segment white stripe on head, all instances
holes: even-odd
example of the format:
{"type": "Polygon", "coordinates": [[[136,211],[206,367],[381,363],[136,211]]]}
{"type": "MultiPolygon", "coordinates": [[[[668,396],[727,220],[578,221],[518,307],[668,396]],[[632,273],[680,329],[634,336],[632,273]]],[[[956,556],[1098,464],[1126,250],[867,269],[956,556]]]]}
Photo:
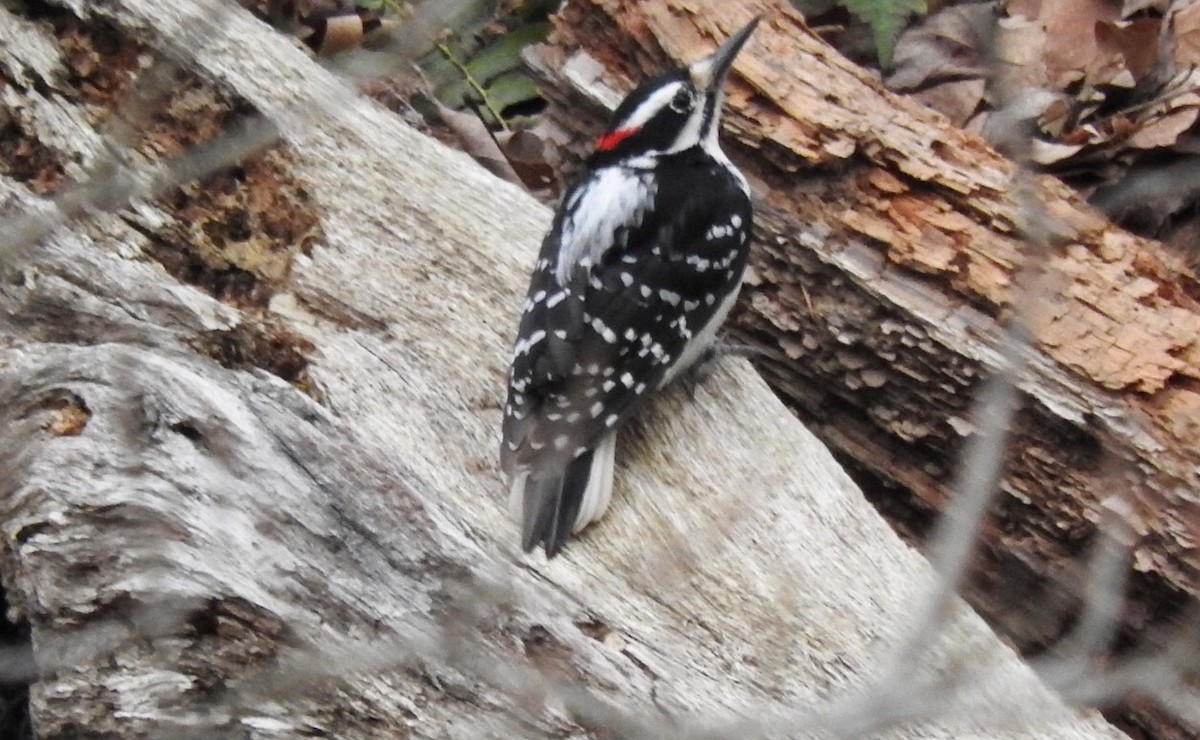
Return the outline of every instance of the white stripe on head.
{"type": "MultiPolygon", "coordinates": [[[[703,93],[694,93],[693,105],[686,122],[676,134],[670,145],[662,152],[650,152],[650,154],[671,154],[686,150],[701,143],[709,150],[718,149],[715,132],[710,131],[706,141],[701,142],[700,138],[704,121],[705,109],[705,97],[703,93]]],[[[687,87],[686,83],[677,81],[668,84],[656,91],[636,108],[622,121],[617,124],[618,129],[639,129],[644,126],[656,115],[671,104],[672,100],[679,91],[687,87]]]]}
{"type": "Polygon", "coordinates": [[[683,83],[677,81],[666,85],[656,91],[638,106],[624,119],[617,124],[616,129],[638,129],[645,125],[652,117],[669,104],[678,90],[683,87],[683,83]]]}

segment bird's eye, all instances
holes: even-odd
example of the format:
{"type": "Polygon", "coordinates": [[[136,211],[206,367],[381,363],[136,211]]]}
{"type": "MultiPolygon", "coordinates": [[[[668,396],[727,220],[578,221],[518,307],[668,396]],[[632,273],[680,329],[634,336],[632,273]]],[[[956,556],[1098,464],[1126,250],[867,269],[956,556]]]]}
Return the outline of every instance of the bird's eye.
{"type": "Polygon", "coordinates": [[[671,109],[677,112],[682,113],[688,112],[692,107],[693,103],[693,99],[690,91],[685,88],[681,88],[674,96],[670,104],[671,109]]]}

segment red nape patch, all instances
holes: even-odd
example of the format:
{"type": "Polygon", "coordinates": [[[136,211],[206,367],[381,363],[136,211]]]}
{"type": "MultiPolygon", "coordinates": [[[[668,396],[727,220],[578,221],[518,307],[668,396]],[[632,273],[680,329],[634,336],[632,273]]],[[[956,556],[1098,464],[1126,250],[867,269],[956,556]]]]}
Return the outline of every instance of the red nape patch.
{"type": "Polygon", "coordinates": [[[639,128],[629,128],[625,129],[619,129],[615,131],[601,135],[597,140],[596,147],[598,151],[609,151],[617,147],[620,143],[640,130],[639,128]]]}

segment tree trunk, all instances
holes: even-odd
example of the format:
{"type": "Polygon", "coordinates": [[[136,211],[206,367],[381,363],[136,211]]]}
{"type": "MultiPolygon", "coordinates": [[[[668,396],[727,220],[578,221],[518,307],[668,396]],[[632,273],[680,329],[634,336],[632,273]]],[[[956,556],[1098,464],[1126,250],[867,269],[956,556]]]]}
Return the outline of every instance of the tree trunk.
{"type": "Polygon", "coordinates": [[[0,569],[10,618],[28,621],[36,666],[5,660],[7,681],[25,669],[33,680],[30,710],[39,736],[464,737],[722,737],[888,728],[888,737],[1116,738],[1119,734],[1096,717],[1063,707],[969,609],[961,609],[900,680],[880,689],[882,649],[901,637],[934,578],[922,558],[896,538],[830,456],[744,363],[730,361],[694,394],[672,389],[622,436],[614,510],[552,563],[520,553],[495,464],[500,392],[521,290],[549,215],[544,207],[351,92],[281,35],[223,3],[107,2],[0,6],[4,146],[0,198],[9,217],[0,247],[0,569]],[[279,140],[263,144],[260,115],[279,129],[279,140]],[[201,181],[174,185],[196,167],[209,173],[201,181]]]}
{"type": "MultiPolygon", "coordinates": [[[[550,113],[566,128],[596,129],[613,92],[675,60],[696,58],[758,11],[768,16],[738,60],[728,96],[725,147],[753,182],[758,227],[749,282],[732,321],[737,337],[766,350],[756,364],[773,388],[854,473],[857,481],[901,533],[918,539],[946,502],[964,443],[975,434],[971,403],[998,364],[1004,333],[1017,302],[1032,344],[1000,487],[966,597],[1027,652],[1041,650],[1059,638],[1078,616],[1083,558],[1107,512],[1117,512],[1135,535],[1124,638],[1143,648],[1191,621],[1200,587],[1200,511],[1196,490],[1200,451],[1195,419],[1200,408],[1200,284],[1161,245],[1130,235],[1111,225],[1056,179],[1030,176],[1023,186],[1012,163],[917,102],[889,93],[876,79],[826,46],[784,2],[681,0],[642,3],[585,1],[568,3],[549,43],[530,56],[556,102],[550,113]],[[1043,234],[1048,247],[1031,247],[1022,240],[1024,231],[1043,234]]],[[[1191,737],[1192,731],[1146,704],[1130,719],[1162,737],[1191,737]]]]}

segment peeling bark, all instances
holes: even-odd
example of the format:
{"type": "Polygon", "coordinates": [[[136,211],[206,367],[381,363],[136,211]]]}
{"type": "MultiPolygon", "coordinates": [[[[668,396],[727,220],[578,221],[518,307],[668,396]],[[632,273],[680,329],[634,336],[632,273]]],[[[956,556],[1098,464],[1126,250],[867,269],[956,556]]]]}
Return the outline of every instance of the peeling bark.
{"type": "MultiPolygon", "coordinates": [[[[111,0],[37,7],[24,17],[0,5],[0,88],[9,124],[21,129],[31,155],[15,166],[6,152],[0,194],[6,214],[53,213],[41,194],[71,195],[67,182],[115,168],[100,184],[137,183],[171,154],[110,116],[147,91],[140,109],[192,89],[201,121],[221,120],[208,143],[260,114],[281,131],[280,142],[197,186],[120,203],[136,187],[88,190],[92,212],[6,260],[0,295],[0,564],[9,615],[27,621],[40,671],[30,692],[38,735],[336,737],[698,736],[761,728],[810,730],[804,711],[867,685],[933,578],[925,562],[895,537],[829,455],[743,363],[730,362],[694,394],[672,390],[623,435],[614,511],[553,563],[520,554],[494,460],[502,379],[521,287],[550,214],[533,200],[353,94],[289,42],[240,11],[217,4],[111,0]],[[185,76],[185,83],[140,86],[132,78],[147,53],[185,76]],[[272,175],[256,178],[255,162],[271,162],[272,175]],[[230,230],[230,212],[253,227],[230,230]]],[[[951,715],[907,718],[886,737],[1116,738],[1097,716],[1065,709],[968,609],[960,609],[905,679],[939,686],[962,664],[987,667],[988,681],[938,705],[951,715]]]]}
{"type": "MultiPolygon", "coordinates": [[[[1020,298],[1034,348],[997,502],[968,599],[1026,651],[1040,651],[1062,635],[1078,613],[1081,560],[1107,511],[1117,511],[1135,534],[1131,591],[1123,640],[1150,644],[1187,623],[1200,591],[1200,503],[1196,491],[1200,444],[1195,425],[1200,406],[1200,286],[1182,263],[1159,245],[1116,229],[1055,178],[1035,177],[1023,208],[1014,165],[918,102],[887,92],[876,79],[826,46],[785,3],[664,0],[657,2],[573,2],[567,6],[548,45],[530,55],[557,104],[550,112],[568,130],[599,128],[603,104],[634,81],[677,60],[698,57],[756,12],[768,17],[736,63],[727,103],[726,149],[753,182],[759,227],[749,281],[732,321],[737,335],[767,351],[758,368],[784,400],[848,465],[901,532],[918,538],[944,505],[964,440],[973,434],[970,403],[993,370],[1023,265],[1034,258],[1020,233],[1027,227],[1045,233],[1052,245],[1035,272],[1046,275],[1036,293],[1020,298]]],[[[1143,703],[1128,721],[1149,724],[1158,737],[1190,737],[1190,731],[1143,703]]]]}

